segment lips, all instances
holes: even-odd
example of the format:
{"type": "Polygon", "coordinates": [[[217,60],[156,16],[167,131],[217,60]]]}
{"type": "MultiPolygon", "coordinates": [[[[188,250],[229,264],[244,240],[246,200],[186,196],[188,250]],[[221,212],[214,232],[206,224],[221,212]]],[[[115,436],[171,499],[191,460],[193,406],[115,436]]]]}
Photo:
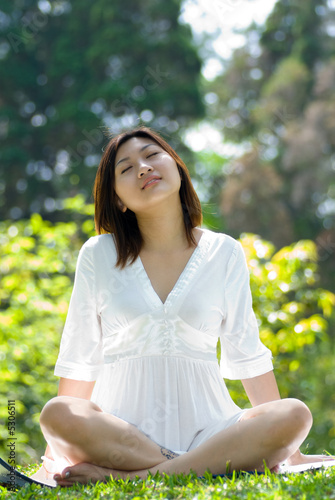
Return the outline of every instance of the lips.
{"type": "Polygon", "coordinates": [[[148,177],[147,178],[143,184],[142,187],[142,189],[144,189],[153,183],[154,183],[158,180],[161,180],[160,176],[152,175],[148,177]]]}

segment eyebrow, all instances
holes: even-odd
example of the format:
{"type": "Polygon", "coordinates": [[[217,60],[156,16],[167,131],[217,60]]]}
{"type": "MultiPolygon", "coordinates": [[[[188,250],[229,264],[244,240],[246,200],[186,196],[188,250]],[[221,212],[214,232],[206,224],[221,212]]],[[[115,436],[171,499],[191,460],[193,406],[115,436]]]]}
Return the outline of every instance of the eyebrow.
{"type": "MultiPolygon", "coordinates": [[[[140,149],[140,153],[141,152],[150,146],[157,146],[157,144],[150,144],[152,143],[148,144],[144,146],[140,149]]],[[[124,158],[119,160],[115,166],[115,169],[119,164],[120,163],[124,161],[126,161],[130,159],[130,157],[126,157],[124,158]]]]}

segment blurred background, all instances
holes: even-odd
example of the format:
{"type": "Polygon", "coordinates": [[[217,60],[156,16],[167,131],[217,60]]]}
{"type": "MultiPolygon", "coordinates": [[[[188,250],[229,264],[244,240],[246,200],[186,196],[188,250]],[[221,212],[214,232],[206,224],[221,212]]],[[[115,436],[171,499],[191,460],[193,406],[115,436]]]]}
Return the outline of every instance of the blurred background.
{"type": "MultiPolygon", "coordinates": [[[[0,244],[0,454],[5,460],[8,454],[8,401],[16,400],[16,459],[18,464],[38,462],[45,446],[38,424],[39,414],[45,402],[57,393],[58,379],[52,375],[72,287],[77,254],[84,241],[94,233],[92,187],[102,152],[112,134],[143,124],[155,128],[176,149],[189,168],[204,209],[204,226],[227,233],[242,241],[250,269],[254,305],[263,342],[272,349],[278,382],[283,397],[298,397],[308,404],[314,415],[314,426],[302,450],[308,453],[335,452],[335,329],[335,0],[169,0],[85,0],[2,0],[0,10],[0,244]]],[[[248,404],[240,383],[226,381],[236,402],[245,408],[248,404]]]]}

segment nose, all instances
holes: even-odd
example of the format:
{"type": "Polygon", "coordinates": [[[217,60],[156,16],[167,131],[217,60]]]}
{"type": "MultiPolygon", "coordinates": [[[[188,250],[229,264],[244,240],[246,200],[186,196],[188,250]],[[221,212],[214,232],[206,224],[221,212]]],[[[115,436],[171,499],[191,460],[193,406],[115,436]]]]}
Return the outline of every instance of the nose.
{"type": "Polygon", "coordinates": [[[152,167],[148,165],[143,164],[139,166],[138,175],[139,178],[143,177],[146,173],[150,172],[154,169],[152,167]]]}

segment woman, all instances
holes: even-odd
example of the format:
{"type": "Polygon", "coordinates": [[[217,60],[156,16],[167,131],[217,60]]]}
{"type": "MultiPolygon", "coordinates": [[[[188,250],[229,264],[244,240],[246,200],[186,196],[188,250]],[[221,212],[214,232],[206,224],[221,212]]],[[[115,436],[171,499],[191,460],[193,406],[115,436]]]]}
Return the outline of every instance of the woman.
{"type": "Polygon", "coordinates": [[[273,470],[286,459],[293,463],[314,461],[323,457],[305,457],[298,451],[311,426],[312,418],[307,406],[295,399],[281,400],[272,370],[271,353],[259,340],[257,324],[252,308],[248,271],[241,245],[229,236],[201,229],[201,208],[186,167],[174,150],[157,134],[148,128],[142,127],[115,137],[108,144],[98,170],[95,185],[95,218],[98,235],[85,243],[79,255],[73,292],[55,371],[60,378],[58,397],[47,403],[41,414],[41,427],[48,444],[46,456],[62,463],[55,478],[60,485],[102,480],[110,476],[146,477],[148,472],[187,473],[192,470],[201,476],[207,470],[214,474],[235,470],[264,470],[264,463],[273,470]],[[253,408],[242,411],[232,402],[221,376],[242,381],[253,408]],[[221,341],[220,369],[216,357],[217,338],[221,341]]]}

